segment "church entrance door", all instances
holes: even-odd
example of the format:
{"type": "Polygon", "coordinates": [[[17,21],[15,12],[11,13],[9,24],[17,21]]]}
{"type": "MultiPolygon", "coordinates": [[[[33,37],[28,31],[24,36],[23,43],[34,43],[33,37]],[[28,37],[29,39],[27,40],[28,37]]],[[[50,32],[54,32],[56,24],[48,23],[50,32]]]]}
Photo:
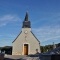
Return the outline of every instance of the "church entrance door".
{"type": "Polygon", "coordinates": [[[24,44],[24,55],[28,55],[28,44],[24,44]]]}

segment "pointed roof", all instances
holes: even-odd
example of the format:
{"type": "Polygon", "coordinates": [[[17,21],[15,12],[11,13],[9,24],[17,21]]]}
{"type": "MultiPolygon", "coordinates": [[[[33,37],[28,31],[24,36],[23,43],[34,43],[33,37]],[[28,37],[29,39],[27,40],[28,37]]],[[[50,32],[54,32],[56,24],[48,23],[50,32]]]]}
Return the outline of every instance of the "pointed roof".
{"type": "Polygon", "coordinates": [[[28,21],[28,13],[27,11],[25,17],[24,21],[28,21]]]}
{"type": "Polygon", "coordinates": [[[28,18],[28,13],[27,11],[24,19],[22,28],[31,28],[31,24],[28,18]]]}

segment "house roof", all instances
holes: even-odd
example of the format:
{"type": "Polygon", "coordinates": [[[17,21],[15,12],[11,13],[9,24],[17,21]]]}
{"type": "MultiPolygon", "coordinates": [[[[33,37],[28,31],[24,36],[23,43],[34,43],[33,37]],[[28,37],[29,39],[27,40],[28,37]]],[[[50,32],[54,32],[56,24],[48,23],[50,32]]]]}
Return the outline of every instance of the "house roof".
{"type": "Polygon", "coordinates": [[[60,54],[60,47],[58,47],[54,49],[45,53],[46,54],[60,54]]]}

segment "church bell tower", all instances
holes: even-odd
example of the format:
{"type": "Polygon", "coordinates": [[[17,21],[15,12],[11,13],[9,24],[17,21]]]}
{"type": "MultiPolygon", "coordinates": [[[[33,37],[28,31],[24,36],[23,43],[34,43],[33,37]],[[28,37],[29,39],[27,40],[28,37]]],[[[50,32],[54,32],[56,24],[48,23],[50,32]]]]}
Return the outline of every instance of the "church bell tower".
{"type": "Polygon", "coordinates": [[[12,55],[27,55],[39,53],[41,52],[40,49],[40,42],[33,33],[31,29],[31,23],[28,18],[28,13],[27,11],[23,22],[22,29],[22,30],[19,34],[15,39],[13,42],[13,44],[12,55]]]}
{"type": "Polygon", "coordinates": [[[26,14],[25,19],[24,19],[22,28],[31,28],[31,24],[28,18],[28,12],[26,12],[26,14]]]}

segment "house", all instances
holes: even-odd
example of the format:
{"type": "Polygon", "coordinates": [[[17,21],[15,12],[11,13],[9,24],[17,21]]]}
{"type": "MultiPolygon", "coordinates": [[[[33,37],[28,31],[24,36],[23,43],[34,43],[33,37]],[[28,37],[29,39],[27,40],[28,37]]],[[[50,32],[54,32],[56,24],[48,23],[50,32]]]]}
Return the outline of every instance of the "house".
{"type": "Polygon", "coordinates": [[[12,45],[13,43],[12,54],[13,55],[27,55],[39,53],[41,52],[40,49],[40,42],[33,33],[31,29],[31,23],[28,18],[28,13],[26,11],[26,15],[25,18],[23,22],[22,30],[13,42],[12,45]]]}
{"type": "Polygon", "coordinates": [[[12,55],[12,46],[3,46],[5,47],[0,47],[0,53],[7,54],[8,55],[12,55]]]}

